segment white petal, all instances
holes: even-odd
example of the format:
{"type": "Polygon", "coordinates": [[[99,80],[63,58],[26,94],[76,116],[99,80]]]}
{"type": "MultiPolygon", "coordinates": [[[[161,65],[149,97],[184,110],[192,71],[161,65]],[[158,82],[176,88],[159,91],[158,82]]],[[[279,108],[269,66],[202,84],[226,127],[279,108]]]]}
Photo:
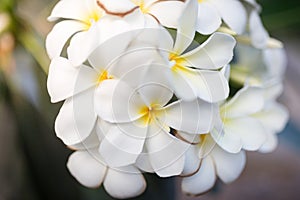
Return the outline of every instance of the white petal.
{"type": "Polygon", "coordinates": [[[161,27],[161,26],[156,18],[155,18],[151,15],[147,14],[143,14],[144,18],[144,27],[142,28],[155,28],[153,29],[157,28],[161,27]]]}
{"type": "Polygon", "coordinates": [[[78,68],[76,68],[71,64],[69,60],[61,57],[57,57],[51,61],[47,83],[47,88],[50,96],[53,103],[58,102],[70,97],[83,91],[95,85],[96,84],[97,76],[96,72],[89,67],[83,65],[78,68]]]}
{"type": "Polygon", "coordinates": [[[73,150],[86,150],[94,148],[97,148],[99,146],[100,142],[98,136],[97,137],[96,127],[94,127],[94,129],[91,133],[86,139],[81,142],[76,144],[70,145],[67,147],[73,150]]]}
{"type": "Polygon", "coordinates": [[[231,66],[229,65],[224,66],[221,70],[221,71],[224,75],[226,78],[228,82],[230,77],[231,66]]]}
{"type": "Polygon", "coordinates": [[[246,156],[244,151],[242,151],[236,154],[232,154],[227,152],[223,150],[220,147],[216,146],[212,152],[211,155],[214,161],[216,169],[216,172],[218,176],[223,182],[228,183],[229,183],[235,180],[239,177],[245,166],[246,160],[246,156]]]}
{"type": "Polygon", "coordinates": [[[197,8],[197,1],[195,0],[190,0],[188,1],[187,1],[184,9],[178,21],[178,25],[176,39],[173,51],[178,55],[179,55],[186,50],[193,40],[195,35],[195,29],[198,9],[197,8]]]}
{"type": "Polygon", "coordinates": [[[133,8],[137,6],[129,0],[112,0],[114,1],[108,0],[100,0],[101,4],[109,11],[113,13],[125,13],[133,9],[133,8]]]}
{"type": "Polygon", "coordinates": [[[200,134],[191,134],[186,132],[180,131],[175,131],[175,136],[180,139],[188,143],[193,144],[198,144],[200,141],[200,134]]]}
{"type": "Polygon", "coordinates": [[[269,153],[273,151],[274,151],[278,144],[278,140],[277,135],[273,132],[269,130],[266,130],[267,139],[266,140],[264,144],[259,148],[259,152],[264,153],[269,153]]]}
{"type": "MultiPolygon", "coordinates": [[[[145,15],[142,13],[140,9],[136,9],[136,10],[129,14],[128,14],[122,18],[121,19],[120,21],[124,21],[130,25],[129,30],[140,30],[149,26],[147,26],[147,21],[149,20],[145,19],[145,15]]],[[[156,24],[158,24],[157,21],[156,24]]],[[[156,21],[155,19],[154,21],[156,21]]],[[[155,27],[157,27],[156,25],[155,27]]]]}
{"type": "MultiPolygon", "coordinates": [[[[134,12],[133,14],[127,15],[123,18],[115,17],[113,17],[109,15],[105,16],[99,20],[96,24],[98,28],[99,32],[96,39],[99,39],[100,43],[107,42],[115,37],[123,37],[128,40],[127,36],[133,35],[133,36],[139,31],[135,29],[139,29],[143,27],[141,26],[144,25],[144,19],[138,13],[134,12]],[[123,35],[119,36],[120,34],[124,34],[125,33],[124,37],[123,35]]],[[[122,42],[126,42],[128,41],[124,41],[122,42]]]]}
{"type": "Polygon", "coordinates": [[[58,19],[61,18],[69,19],[84,20],[89,16],[89,11],[87,5],[87,1],[77,0],[64,0],[58,2],[53,9],[50,16],[48,18],[49,21],[53,21],[58,19]]]}
{"type": "Polygon", "coordinates": [[[199,70],[198,73],[199,75],[197,79],[191,79],[191,81],[193,81],[194,86],[197,90],[197,96],[202,99],[208,102],[213,102],[211,103],[218,102],[224,100],[228,97],[229,93],[229,87],[228,82],[225,77],[223,73],[219,71],[218,71],[199,70]]]}
{"type": "Polygon", "coordinates": [[[288,114],[288,110],[282,105],[276,102],[268,102],[264,109],[260,112],[253,115],[252,116],[260,121],[263,125],[265,127],[269,129],[273,132],[279,132],[283,130],[288,120],[289,115],[288,114]]]}
{"type": "Polygon", "coordinates": [[[47,36],[46,41],[46,48],[49,58],[52,59],[56,57],[60,56],[61,52],[62,52],[63,48],[70,37],[74,34],[80,31],[84,30],[85,25],[83,23],[73,20],[65,20],[56,24],[51,31],[47,36]]]}
{"type": "Polygon", "coordinates": [[[96,115],[94,111],[94,106],[93,99],[94,89],[90,89],[66,100],[63,105],[56,119],[55,123],[55,127],[56,135],[67,145],[73,145],[81,142],[85,140],[91,133],[94,127],[96,120],[96,115]]]}
{"type": "Polygon", "coordinates": [[[99,141],[102,141],[107,133],[108,133],[112,125],[112,124],[99,118],[97,118],[96,127],[96,133],[98,137],[99,141]]]}
{"type": "Polygon", "coordinates": [[[211,157],[209,156],[202,160],[201,166],[198,172],[192,176],[183,178],[181,187],[183,192],[184,192],[188,194],[195,195],[201,194],[208,191],[211,187],[212,188],[216,180],[215,168],[211,157]]]}
{"type": "Polygon", "coordinates": [[[199,134],[202,133],[208,133],[211,129],[213,125],[213,117],[215,112],[217,112],[217,108],[216,105],[205,102],[198,99],[192,102],[180,101],[175,102],[166,107],[165,113],[164,123],[173,128],[177,130],[186,132],[199,134]]]}
{"type": "Polygon", "coordinates": [[[270,85],[264,88],[264,93],[265,101],[273,101],[278,98],[282,94],[284,89],[283,84],[282,82],[277,82],[275,83],[270,85]]]}
{"type": "Polygon", "coordinates": [[[197,31],[202,34],[210,34],[216,31],[220,26],[222,22],[221,19],[220,15],[216,9],[211,3],[207,2],[200,2],[198,6],[197,26],[197,31]]]}
{"type": "Polygon", "coordinates": [[[238,34],[242,34],[244,32],[247,20],[247,15],[246,10],[240,1],[232,0],[226,0],[228,1],[220,0],[213,0],[214,5],[218,10],[224,22],[234,31],[238,34]]]}
{"type": "Polygon", "coordinates": [[[95,110],[98,115],[103,119],[107,121],[112,123],[119,122],[132,122],[144,115],[141,111],[146,105],[135,91],[125,83],[122,81],[112,79],[110,80],[106,80],[100,83],[100,84],[96,90],[95,95],[95,110]]]}
{"type": "Polygon", "coordinates": [[[199,144],[198,145],[198,151],[199,151],[198,155],[199,159],[201,159],[205,158],[210,155],[212,151],[217,145],[215,141],[211,135],[212,134],[204,134],[206,135],[201,135],[199,136],[201,140],[199,144]]]}
{"type": "Polygon", "coordinates": [[[254,87],[250,87],[246,86],[237,92],[233,98],[226,104],[222,107],[223,117],[230,118],[232,118],[244,116],[248,115],[253,114],[263,109],[264,103],[264,97],[263,90],[260,88],[254,87]]]}
{"type": "Polygon", "coordinates": [[[142,18],[135,12],[128,16],[121,18],[114,18],[104,17],[97,23],[99,34],[98,36],[100,41],[100,45],[92,54],[89,58],[89,62],[93,65],[94,68],[100,69],[104,69],[108,70],[110,68],[122,58],[127,51],[125,51],[128,47],[134,40],[141,31],[142,24],[144,24],[143,20],[139,18],[142,18]]]}
{"type": "Polygon", "coordinates": [[[264,48],[266,45],[269,38],[269,35],[263,26],[262,22],[257,12],[258,11],[252,11],[250,15],[249,23],[250,33],[251,40],[254,47],[259,48],[264,48]]]}
{"type": "Polygon", "coordinates": [[[287,57],[283,48],[279,48],[277,49],[267,49],[263,50],[263,54],[264,62],[266,65],[270,74],[270,76],[274,76],[279,78],[280,80],[284,74],[285,70],[287,66],[287,57]]]}
{"type": "Polygon", "coordinates": [[[99,71],[103,70],[112,71],[113,64],[115,63],[117,59],[120,59],[120,57],[125,51],[131,41],[132,38],[135,32],[131,31],[133,32],[127,32],[120,34],[119,34],[104,42],[99,45],[92,53],[88,58],[89,62],[93,67],[99,71]]]}
{"type": "Polygon", "coordinates": [[[166,73],[169,69],[168,67],[153,63],[148,66],[146,66],[146,68],[139,85],[138,91],[141,96],[146,104],[150,106],[156,104],[162,106],[166,105],[171,99],[173,95],[173,92],[169,85],[169,84],[166,78],[166,73]]]}
{"type": "Polygon", "coordinates": [[[155,172],[152,166],[149,158],[149,154],[145,153],[147,152],[146,148],[144,148],[143,152],[140,154],[136,161],[135,166],[137,167],[141,170],[145,172],[151,173],[155,173],[155,172]]]}
{"type": "Polygon", "coordinates": [[[71,174],[83,185],[87,187],[91,187],[94,188],[99,187],[102,183],[106,173],[106,166],[98,158],[96,150],[92,150],[90,151],[77,151],[72,154],[71,155],[68,160],[67,166],[71,174]]]}
{"type": "Polygon", "coordinates": [[[236,118],[225,123],[224,129],[225,135],[227,134],[234,135],[238,135],[241,139],[243,149],[250,151],[254,151],[259,149],[266,140],[266,131],[265,129],[259,121],[253,118],[249,117],[245,117],[243,118],[236,118]]]}
{"type": "Polygon", "coordinates": [[[167,74],[167,77],[170,82],[170,84],[174,91],[177,97],[186,101],[192,101],[198,97],[208,102],[217,102],[223,100],[227,98],[229,94],[229,88],[228,83],[222,72],[216,71],[201,70],[197,70],[186,67],[181,67],[183,68],[178,68],[170,70],[167,74]]]}
{"type": "Polygon", "coordinates": [[[155,3],[156,2],[158,1],[156,0],[133,0],[131,1],[140,2],[144,2],[145,5],[150,5],[155,3]]]}
{"type": "Polygon", "coordinates": [[[221,33],[214,33],[213,35],[197,48],[181,56],[184,60],[185,61],[183,65],[188,66],[190,66],[202,69],[217,69],[222,67],[226,65],[232,60],[233,54],[233,49],[236,43],[235,39],[231,36],[227,34],[221,33]]]}
{"type": "Polygon", "coordinates": [[[226,130],[226,127],[224,127],[223,123],[220,118],[216,118],[215,125],[211,131],[211,135],[215,142],[222,148],[227,151],[231,153],[239,153],[242,147],[242,143],[241,138],[239,134],[229,130],[226,130]]]}
{"type": "Polygon", "coordinates": [[[99,44],[100,42],[98,29],[95,23],[93,23],[90,28],[86,31],[75,34],[72,38],[69,46],[67,49],[68,57],[74,66],[78,66],[80,65],[87,60],[88,56],[94,51],[99,44]]]}
{"type": "Polygon", "coordinates": [[[161,84],[167,87],[167,81],[164,75],[164,71],[168,71],[168,68],[158,64],[156,64],[156,60],[158,62],[162,59],[154,47],[144,47],[142,44],[139,48],[135,48],[131,49],[120,57],[118,62],[110,69],[112,69],[111,73],[127,84],[133,88],[138,89],[150,84],[151,86],[153,84],[157,85],[161,84]],[[160,69],[159,77],[155,77],[158,73],[160,69]],[[144,58],[142,59],[136,59],[138,58],[144,58]]]}
{"type": "Polygon", "coordinates": [[[172,87],[176,96],[180,99],[182,99],[186,101],[191,101],[196,99],[197,97],[197,91],[195,87],[193,87],[193,83],[191,83],[191,80],[196,79],[197,79],[198,73],[194,72],[196,71],[188,68],[183,69],[185,70],[179,70],[175,71],[171,70],[167,73],[167,77],[170,83],[169,83],[172,87]]]}
{"type": "Polygon", "coordinates": [[[158,1],[157,3],[153,4],[150,8],[149,13],[150,13],[156,17],[162,25],[167,27],[170,28],[177,28],[178,26],[179,15],[180,17],[184,7],[184,3],[179,1],[158,1]]]}
{"type": "MultiPolygon", "coordinates": [[[[185,158],[186,157],[182,156],[177,159],[177,160],[172,162],[166,166],[163,167],[159,169],[154,169],[155,173],[160,177],[169,177],[181,174],[184,167],[185,158]]],[[[155,163],[154,159],[152,157],[152,163],[155,163]]],[[[160,155],[155,155],[158,156],[160,155]]]]}
{"type": "Polygon", "coordinates": [[[184,165],[184,153],[187,149],[189,145],[176,138],[167,132],[162,128],[154,127],[152,126],[157,126],[154,122],[148,131],[148,136],[149,136],[146,140],[147,153],[149,154],[149,158],[152,166],[157,175],[161,177],[168,177],[178,175],[182,172],[184,165]]]}
{"type": "Polygon", "coordinates": [[[144,192],[145,188],[146,188],[146,184],[145,180],[143,176],[139,171],[139,170],[132,166],[125,167],[127,168],[113,169],[109,168],[106,177],[104,181],[104,185],[105,189],[112,197],[120,199],[124,199],[134,197],[139,195],[144,192]]]}
{"type": "Polygon", "coordinates": [[[147,127],[140,127],[136,124],[130,123],[125,123],[123,124],[117,124],[113,125],[103,139],[100,146],[99,151],[102,156],[108,165],[112,167],[117,167],[124,166],[135,163],[138,156],[142,151],[147,132],[147,127]]]}
{"type": "Polygon", "coordinates": [[[255,8],[255,9],[260,10],[260,8],[259,4],[257,4],[256,0],[243,0],[246,2],[255,8]]]}
{"type": "Polygon", "coordinates": [[[161,50],[163,54],[165,52],[169,55],[170,52],[173,47],[174,42],[172,37],[168,30],[160,26],[159,27],[151,28],[144,28],[136,31],[137,33],[136,37],[134,39],[131,43],[130,47],[129,48],[130,51],[141,50],[146,51],[161,50]]]}
{"type": "Polygon", "coordinates": [[[189,149],[186,151],[185,156],[185,162],[183,171],[181,175],[183,176],[187,176],[191,175],[199,170],[200,166],[200,158],[198,157],[199,149],[197,145],[191,145],[189,149]]]}

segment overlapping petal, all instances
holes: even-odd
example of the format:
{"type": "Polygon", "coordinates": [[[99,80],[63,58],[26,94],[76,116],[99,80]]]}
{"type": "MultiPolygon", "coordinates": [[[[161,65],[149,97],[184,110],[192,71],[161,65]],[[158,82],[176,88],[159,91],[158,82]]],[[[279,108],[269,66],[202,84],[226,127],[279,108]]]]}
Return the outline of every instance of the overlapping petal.
{"type": "Polygon", "coordinates": [[[178,27],[178,23],[179,17],[180,16],[182,12],[184,7],[184,3],[180,1],[158,1],[155,3],[151,5],[153,6],[150,7],[148,12],[157,18],[160,23],[164,26],[171,28],[176,28],[178,27]]]}
{"type": "Polygon", "coordinates": [[[225,1],[221,0],[211,0],[211,1],[216,7],[222,18],[225,23],[234,31],[238,34],[242,34],[245,30],[246,25],[247,21],[247,15],[245,7],[244,7],[240,1],[234,0],[229,0],[225,1]]]}
{"type": "Polygon", "coordinates": [[[223,100],[227,98],[229,94],[229,88],[228,83],[222,72],[217,71],[199,70],[191,69],[186,67],[184,68],[178,68],[167,73],[167,78],[168,78],[176,96],[186,101],[190,101],[194,100],[198,97],[208,102],[217,102],[223,100]]]}
{"type": "Polygon", "coordinates": [[[87,187],[91,187],[94,188],[99,187],[102,183],[105,177],[107,170],[107,168],[105,164],[99,159],[98,154],[96,149],[88,151],[77,151],[72,154],[71,155],[68,160],[67,166],[71,174],[82,184],[87,187]]]}
{"type": "Polygon", "coordinates": [[[170,134],[162,127],[156,127],[160,124],[154,123],[148,128],[148,137],[145,144],[147,149],[147,154],[148,154],[151,165],[158,176],[163,177],[168,177],[176,175],[179,175],[182,171],[184,167],[184,152],[188,149],[188,144],[183,142],[170,134]]]}
{"type": "Polygon", "coordinates": [[[229,130],[226,131],[226,128],[221,120],[219,119],[213,128],[210,133],[215,142],[221,147],[225,150],[231,153],[238,153],[242,148],[242,144],[243,146],[241,139],[239,135],[239,133],[234,133],[229,130]]]}
{"type": "Polygon", "coordinates": [[[67,145],[71,145],[79,143],[85,140],[91,133],[95,125],[96,119],[96,115],[94,111],[94,101],[93,97],[94,93],[94,89],[89,89],[73,97],[67,99],[64,103],[56,119],[55,124],[55,131],[57,136],[67,145]]]}
{"type": "Polygon", "coordinates": [[[114,1],[108,0],[98,0],[98,4],[99,4],[105,8],[107,10],[113,14],[120,15],[122,15],[133,10],[136,6],[135,4],[130,1],[118,0],[112,0],[114,1]]]}
{"type": "Polygon", "coordinates": [[[57,57],[51,61],[47,83],[47,87],[49,94],[51,98],[51,102],[58,102],[77,94],[96,85],[97,78],[97,73],[92,68],[83,65],[77,68],[72,65],[69,60],[61,57],[57,57]]]}
{"type": "Polygon", "coordinates": [[[144,143],[147,133],[147,127],[138,126],[137,124],[127,123],[122,124],[117,124],[111,125],[111,127],[101,142],[99,150],[100,153],[108,165],[114,167],[126,166],[127,165],[134,164],[137,158],[143,149],[144,143]]]}
{"type": "Polygon", "coordinates": [[[100,8],[97,7],[96,1],[92,0],[84,0],[86,1],[78,0],[64,0],[58,2],[53,9],[49,17],[48,18],[49,21],[53,21],[59,19],[59,18],[70,19],[78,20],[83,22],[89,18],[89,13],[90,15],[93,11],[96,12],[101,12],[100,8]]]}
{"type": "Polygon", "coordinates": [[[237,94],[227,103],[226,103],[222,109],[222,110],[224,117],[229,118],[234,118],[252,114],[262,110],[264,106],[264,94],[262,89],[261,88],[253,87],[244,87],[243,89],[239,90],[237,94]]]}
{"type": "Polygon", "coordinates": [[[109,122],[115,123],[116,122],[122,123],[127,122],[132,122],[138,119],[144,115],[141,109],[145,104],[138,94],[134,90],[134,89],[129,86],[124,82],[119,80],[112,79],[110,80],[106,80],[101,83],[95,92],[95,110],[99,117],[109,122]]]}
{"type": "Polygon", "coordinates": [[[225,151],[216,145],[212,153],[212,157],[214,161],[216,173],[221,180],[226,183],[229,183],[235,180],[239,177],[245,166],[246,160],[246,156],[244,151],[242,151],[236,154],[232,154],[225,151]]]}
{"type": "Polygon", "coordinates": [[[190,176],[197,172],[199,169],[201,165],[201,160],[199,158],[199,151],[197,146],[195,145],[191,145],[187,151],[186,150],[185,157],[185,162],[183,170],[181,175],[184,176],[190,176]]]}
{"type": "Polygon", "coordinates": [[[106,177],[104,181],[104,187],[105,189],[111,196],[115,198],[124,199],[134,197],[140,195],[145,190],[146,186],[146,182],[143,176],[140,172],[139,170],[132,166],[127,166],[127,167],[116,169],[109,169],[107,173],[106,177]]]}
{"type": "Polygon", "coordinates": [[[185,66],[189,66],[202,69],[218,69],[224,66],[230,62],[233,56],[233,49],[235,45],[235,40],[232,36],[222,33],[214,33],[213,35],[208,38],[205,42],[195,49],[181,56],[183,60],[183,65],[185,66]]]}
{"type": "Polygon", "coordinates": [[[211,157],[209,156],[202,160],[201,166],[198,172],[192,176],[183,178],[181,186],[183,192],[184,192],[191,195],[198,195],[208,191],[210,189],[211,189],[214,184],[216,180],[216,175],[213,161],[211,157]]]}
{"type": "Polygon", "coordinates": [[[78,32],[82,31],[85,29],[86,25],[80,22],[73,20],[65,20],[56,24],[47,36],[46,41],[46,48],[49,58],[52,59],[61,55],[62,49],[63,51],[64,46],[70,37],[78,32]]]}
{"type": "Polygon", "coordinates": [[[218,111],[215,105],[199,100],[191,101],[193,102],[179,101],[175,102],[167,106],[164,118],[162,121],[169,126],[177,130],[192,133],[198,134],[203,133],[208,133],[211,129],[213,125],[213,121],[214,113],[218,111]]]}
{"type": "Polygon", "coordinates": [[[199,3],[198,8],[198,14],[197,27],[196,29],[199,33],[204,34],[210,34],[216,31],[220,26],[222,22],[221,19],[221,17],[218,11],[214,6],[209,3],[204,1],[204,2],[199,3]]]}
{"type": "Polygon", "coordinates": [[[269,35],[265,29],[259,16],[257,11],[255,10],[253,10],[250,15],[249,21],[250,35],[253,46],[257,48],[265,48],[269,38],[269,35]]]}
{"type": "Polygon", "coordinates": [[[184,52],[187,48],[192,42],[194,38],[195,34],[196,22],[196,17],[198,13],[197,6],[197,1],[195,0],[190,0],[188,1],[187,1],[186,5],[178,21],[178,25],[176,39],[173,50],[174,52],[175,53],[179,55],[184,52]]]}

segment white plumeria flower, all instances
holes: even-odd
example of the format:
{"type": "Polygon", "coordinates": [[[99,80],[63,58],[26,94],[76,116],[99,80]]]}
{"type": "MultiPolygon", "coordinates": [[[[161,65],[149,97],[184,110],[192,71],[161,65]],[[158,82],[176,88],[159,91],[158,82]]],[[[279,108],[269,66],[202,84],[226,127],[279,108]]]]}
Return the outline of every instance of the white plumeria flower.
{"type": "Polygon", "coordinates": [[[146,186],[146,182],[142,174],[136,167],[132,166],[128,166],[120,168],[111,168],[107,166],[101,157],[96,149],[92,149],[86,150],[77,151],[70,155],[67,166],[71,174],[76,178],[78,182],[87,187],[95,188],[100,187],[102,183],[105,189],[108,194],[115,198],[121,199],[130,198],[137,196],[144,192],[146,186]]]}
{"type": "Polygon", "coordinates": [[[206,192],[211,189],[214,185],[218,176],[224,183],[230,183],[237,179],[241,173],[245,166],[246,160],[245,152],[243,151],[236,154],[229,153],[225,151],[216,144],[209,134],[201,135],[199,143],[194,145],[191,145],[189,149],[186,153],[186,157],[185,166],[182,174],[184,177],[181,185],[182,191],[188,194],[193,195],[198,195],[206,192]]]}
{"type": "MultiPolygon", "coordinates": [[[[51,101],[55,103],[61,101],[66,100],[63,105],[57,117],[55,124],[56,135],[67,145],[74,145],[86,139],[94,130],[95,123],[97,118],[94,109],[94,92],[97,87],[101,86],[101,83],[107,79],[116,79],[129,71],[131,66],[139,65],[139,63],[133,61],[137,59],[127,59],[127,56],[123,56],[121,61],[126,60],[122,63],[111,64],[122,54],[127,51],[127,46],[131,39],[132,32],[119,35],[99,46],[89,57],[89,62],[92,66],[82,65],[75,67],[72,64],[68,59],[61,57],[57,57],[52,60],[50,65],[47,86],[51,99],[51,101]]],[[[144,58],[143,62],[147,62],[147,58],[152,59],[153,55],[152,52],[139,52],[139,54],[135,54],[135,56],[141,56],[144,58]]]]}
{"type": "MultiPolygon", "coordinates": [[[[279,123],[279,127],[283,127],[287,119],[286,114],[281,113],[288,113],[280,106],[271,106],[271,104],[275,104],[275,100],[269,101],[270,98],[266,98],[266,92],[264,88],[256,87],[246,86],[237,92],[235,96],[221,107],[220,112],[220,121],[216,123],[214,128],[212,129],[211,134],[217,144],[230,153],[237,153],[242,149],[250,151],[258,150],[267,142],[270,137],[270,132],[275,135],[274,130],[280,130],[275,124],[273,129],[267,126],[262,121],[264,120],[269,122],[270,119],[274,119],[274,124],[279,123]],[[271,117],[271,113],[275,113],[273,117],[271,117]],[[260,118],[256,117],[260,115],[260,118]]],[[[271,124],[267,125],[271,127],[271,124]]]]}
{"type": "Polygon", "coordinates": [[[270,83],[275,83],[281,81],[283,77],[287,64],[287,60],[284,48],[275,48],[257,49],[247,45],[238,44],[236,48],[236,62],[231,65],[231,74],[230,79],[235,82],[243,85],[246,81],[250,85],[262,86],[267,85],[270,83]]]}
{"type": "Polygon", "coordinates": [[[209,102],[215,102],[226,99],[229,93],[228,83],[223,74],[217,70],[228,64],[232,58],[235,42],[234,38],[229,35],[221,33],[215,33],[202,44],[198,47],[188,52],[188,48],[193,41],[195,35],[195,31],[197,11],[197,1],[191,0],[187,2],[187,4],[179,20],[175,44],[170,34],[165,39],[167,45],[160,47],[161,52],[167,63],[169,70],[166,72],[171,85],[177,97],[184,100],[191,101],[198,97],[209,102]]]}
{"type": "Polygon", "coordinates": [[[256,113],[262,110],[264,105],[264,97],[263,92],[260,88],[252,87],[244,87],[243,89],[239,90],[233,98],[226,103],[221,106],[220,111],[220,121],[216,122],[215,126],[211,132],[212,136],[219,146],[220,146],[225,150],[231,153],[235,153],[239,152],[242,148],[251,151],[258,150],[266,140],[266,133],[264,128],[260,121],[251,116],[251,115],[256,113]]]}
{"type": "Polygon", "coordinates": [[[48,35],[46,41],[46,47],[48,54],[51,59],[60,55],[67,41],[71,38],[69,46],[67,50],[68,56],[74,66],[78,66],[84,62],[92,51],[100,44],[110,38],[121,33],[128,31],[135,28],[139,28],[143,27],[144,21],[140,12],[133,12],[126,15],[123,13],[112,13],[116,15],[110,15],[108,10],[102,8],[98,5],[96,0],[62,0],[57,3],[48,19],[52,21],[59,19],[65,19],[55,25],[52,30],[48,35]]]}
{"type": "Polygon", "coordinates": [[[111,123],[112,126],[103,139],[100,145],[99,151],[109,166],[122,166],[135,163],[138,157],[145,148],[152,170],[162,177],[166,177],[180,174],[183,168],[184,160],[183,154],[188,145],[170,134],[170,127],[174,129],[191,133],[207,133],[211,128],[215,109],[215,105],[210,104],[200,100],[195,100],[191,102],[177,101],[167,105],[174,93],[168,88],[168,84],[164,81],[164,76],[161,72],[163,66],[152,64],[145,66],[146,70],[138,68],[127,74],[120,80],[105,80],[96,91],[95,96],[95,108],[97,113],[100,118],[111,123]],[[138,77],[142,80],[140,85],[135,88],[130,87],[125,81],[133,77],[138,77]],[[145,75],[142,77],[140,71],[145,71],[145,75]]]}
{"type": "Polygon", "coordinates": [[[247,21],[247,14],[246,10],[243,5],[239,0],[198,0],[198,10],[197,31],[202,34],[210,34],[216,31],[221,25],[223,20],[226,24],[230,28],[238,34],[244,33],[247,21]]]}

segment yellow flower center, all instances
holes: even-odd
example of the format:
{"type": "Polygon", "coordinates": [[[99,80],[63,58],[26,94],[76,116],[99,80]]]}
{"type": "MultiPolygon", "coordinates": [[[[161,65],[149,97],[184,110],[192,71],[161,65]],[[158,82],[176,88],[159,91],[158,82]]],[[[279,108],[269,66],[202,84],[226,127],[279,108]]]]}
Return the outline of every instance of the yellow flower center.
{"type": "Polygon", "coordinates": [[[96,83],[97,81],[97,85],[98,85],[105,80],[109,79],[113,79],[113,76],[109,75],[107,71],[105,69],[98,77],[96,83]]]}
{"type": "Polygon", "coordinates": [[[183,63],[185,60],[185,59],[181,57],[174,53],[170,53],[169,56],[169,60],[171,64],[171,70],[174,72],[180,72],[178,71],[185,72],[189,72],[188,68],[183,65],[183,63]]]}
{"type": "Polygon", "coordinates": [[[85,29],[87,30],[91,27],[93,23],[98,21],[103,17],[104,13],[104,12],[99,10],[95,10],[93,11],[87,15],[87,16],[84,20],[84,21],[86,25],[85,29]]]}
{"type": "Polygon", "coordinates": [[[140,9],[143,14],[145,14],[149,12],[149,6],[145,5],[145,4],[144,0],[132,0],[132,1],[135,5],[139,6],[140,9]]]}
{"type": "Polygon", "coordinates": [[[198,0],[198,3],[202,3],[206,0],[198,0]]]}
{"type": "Polygon", "coordinates": [[[151,106],[144,106],[139,110],[139,114],[143,116],[139,119],[139,122],[144,125],[148,125],[152,123],[156,117],[162,113],[161,106],[157,104],[151,104],[151,106]]]}
{"type": "Polygon", "coordinates": [[[198,138],[199,136],[199,143],[196,145],[199,146],[201,148],[205,143],[205,142],[207,135],[208,134],[199,134],[198,138]]]}

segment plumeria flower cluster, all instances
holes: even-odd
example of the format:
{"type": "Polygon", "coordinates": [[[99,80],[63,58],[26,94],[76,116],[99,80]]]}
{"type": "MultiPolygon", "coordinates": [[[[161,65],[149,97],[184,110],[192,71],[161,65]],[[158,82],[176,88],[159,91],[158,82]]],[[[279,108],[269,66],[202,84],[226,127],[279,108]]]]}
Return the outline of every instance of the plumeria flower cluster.
{"type": "Polygon", "coordinates": [[[130,198],[142,194],[147,185],[142,173],[153,173],[160,177],[182,176],[182,192],[192,195],[202,194],[212,188],[218,178],[227,184],[238,178],[244,168],[246,160],[245,151],[271,152],[277,145],[277,135],[284,127],[288,118],[288,113],[285,107],[276,101],[282,90],[282,81],[286,63],[284,51],[281,42],[271,38],[263,26],[259,16],[261,7],[253,0],[106,0],[60,0],[52,10],[49,21],[59,21],[48,35],[46,42],[46,49],[51,60],[47,85],[48,91],[53,103],[64,101],[55,122],[55,134],[74,152],[70,155],[67,166],[71,174],[84,186],[95,188],[102,185],[111,196],[117,198],[130,198]]]}

